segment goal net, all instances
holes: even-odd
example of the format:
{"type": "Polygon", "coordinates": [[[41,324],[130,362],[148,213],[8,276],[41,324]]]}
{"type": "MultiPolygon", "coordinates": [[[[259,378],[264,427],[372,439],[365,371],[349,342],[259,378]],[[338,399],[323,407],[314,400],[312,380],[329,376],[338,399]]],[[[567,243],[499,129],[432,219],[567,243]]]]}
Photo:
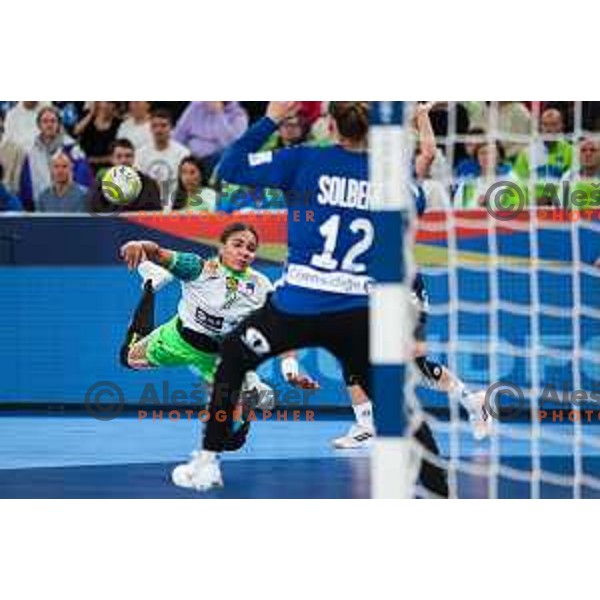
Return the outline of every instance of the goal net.
{"type": "MultiPolygon", "coordinates": [[[[600,352],[600,265],[594,264],[600,256],[600,145],[594,103],[570,102],[437,102],[430,114],[438,147],[433,162],[419,161],[419,140],[411,134],[410,117],[416,104],[406,103],[377,103],[403,106],[405,118],[395,123],[374,121],[371,142],[372,181],[383,195],[384,221],[394,209],[413,225],[404,231],[404,268],[391,284],[388,272],[376,270],[375,300],[372,304],[372,352],[376,384],[383,371],[401,366],[402,383],[395,388],[374,386],[379,434],[373,457],[373,495],[377,497],[431,496],[418,479],[412,488],[415,452],[393,442],[410,440],[411,424],[423,418],[431,427],[440,450],[439,455],[419,449],[424,458],[447,470],[450,496],[480,498],[600,497],[600,352]],[[427,356],[465,383],[465,394],[450,393],[419,375],[410,355],[415,327],[404,307],[410,295],[411,278],[417,270],[423,275],[429,299],[426,333],[427,356]],[[486,420],[484,440],[474,438],[473,408],[464,397],[480,398],[486,420]],[[401,182],[416,180],[426,197],[428,210],[419,218],[414,211],[414,192],[401,182]],[[381,329],[396,326],[401,340],[382,339],[381,329]],[[387,402],[398,405],[397,396],[404,412],[400,421],[392,410],[380,408],[387,402]],[[398,289],[395,307],[388,290],[392,284],[398,289]],[[404,160],[406,147],[413,158],[404,160]]],[[[382,249],[392,243],[389,227],[382,227],[382,249]]]]}

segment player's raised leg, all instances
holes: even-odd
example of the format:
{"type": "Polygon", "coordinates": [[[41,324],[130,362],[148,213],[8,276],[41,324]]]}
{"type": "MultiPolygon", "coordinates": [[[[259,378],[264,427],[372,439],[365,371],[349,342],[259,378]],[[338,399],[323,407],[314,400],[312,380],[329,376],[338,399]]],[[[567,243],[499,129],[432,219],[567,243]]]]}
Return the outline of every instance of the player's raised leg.
{"type": "Polygon", "coordinates": [[[445,366],[427,356],[426,351],[426,343],[417,341],[417,353],[416,364],[425,384],[448,394],[451,400],[460,403],[467,412],[472,428],[474,439],[479,440],[485,439],[490,434],[491,420],[485,408],[485,391],[471,391],[462,380],[445,366]]]}
{"type": "Polygon", "coordinates": [[[127,330],[124,342],[121,346],[119,353],[120,361],[123,366],[133,369],[147,368],[148,364],[146,358],[147,336],[151,333],[154,328],[154,316],[155,292],[151,281],[147,279],[144,283],[142,296],[135,310],[127,330]]]}

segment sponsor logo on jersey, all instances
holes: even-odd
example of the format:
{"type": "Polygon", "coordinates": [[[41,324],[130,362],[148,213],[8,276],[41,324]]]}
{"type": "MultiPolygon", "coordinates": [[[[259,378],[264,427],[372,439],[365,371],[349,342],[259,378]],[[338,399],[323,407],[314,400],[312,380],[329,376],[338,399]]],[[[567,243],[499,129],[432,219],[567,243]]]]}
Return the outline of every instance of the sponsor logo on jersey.
{"type": "Polygon", "coordinates": [[[228,292],[236,292],[238,289],[238,281],[236,278],[232,277],[227,277],[226,280],[226,288],[228,292]]]}
{"type": "Polygon", "coordinates": [[[368,295],[370,290],[371,280],[368,276],[350,274],[339,271],[328,273],[317,270],[305,265],[297,264],[289,264],[285,274],[285,282],[289,284],[304,288],[333,293],[355,295],[368,295]]]}
{"type": "Polygon", "coordinates": [[[196,322],[208,329],[216,331],[221,331],[223,327],[224,323],[224,318],[218,316],[212,315],[208,313],[198,306],[196,309],[195,316],[196,322]]]}
{"type": "Polygon", "coordinates": [[[251,280],[240,282],[239,292],[247,296],[250,296],[254,294],[256,290],[256,282],[251,280]]]}

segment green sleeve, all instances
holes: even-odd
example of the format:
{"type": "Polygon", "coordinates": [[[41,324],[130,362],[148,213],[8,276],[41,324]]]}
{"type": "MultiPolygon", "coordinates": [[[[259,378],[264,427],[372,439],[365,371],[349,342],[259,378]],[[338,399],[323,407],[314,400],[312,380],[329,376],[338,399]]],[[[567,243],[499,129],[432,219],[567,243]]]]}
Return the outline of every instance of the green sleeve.
{"type": "Polygon", "coordinates": [[[513,170],[514,174],[519,178],[523,180],[527,180],[529,176],[529,171],[528,156],[526,148],[520,152],[517,157],[514,165],[513,170]]]}
{"type": "Polygon", "coordinates": [[[571,144],[569,143],[565,143],[565,157],[564,161],[565,165],[565,171],[572,168],[573,164],[573,148],[571,144]]]}
{"type": "Polygon", "coordinates": [[[183,281],[191,281],[199,277],[202,271],[204,264],[204,260],[199,256],[195,254],[182,252],[174,252],[173,257],[170,263],[166,268],[177,278],[183,281]]]}

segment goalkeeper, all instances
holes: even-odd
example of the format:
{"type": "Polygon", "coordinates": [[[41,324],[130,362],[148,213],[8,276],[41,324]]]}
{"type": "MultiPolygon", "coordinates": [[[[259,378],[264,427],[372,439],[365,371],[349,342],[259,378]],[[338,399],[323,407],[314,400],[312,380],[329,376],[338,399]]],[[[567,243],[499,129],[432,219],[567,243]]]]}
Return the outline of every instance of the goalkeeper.
{"type": "MultiPolygon", "coordinates": [[[[446,367],[428,355],[425,332],[429,305],[428,296],[423,277],[417,272],[412,287],[412,299],[417,318],[417,324],[414,333],[415,346],[414,350],[415,364],[425,385],[446,393],[455,401],[459,402],[467,412],[475,440],[482,440],[489,435],[491,423],[485,407],[485,391],[471,391],[460,378],[446,367]]],[[[339,449],[353,449],[368,445],[375,435],[373,405],[360,386],[354,385],[352,373],[344,373],[344,378],[349,390],[356,420],[345,434],[332,440],[333,446],[339,449]]],[[[415,128],[419,137],[421,158],[432,163],[436,154],[435,137],[428,114],[434,103],[424,103],[417,106],[415,118],[415,128]]],[[[414,199],[416,212],[420,217],[426,211],[427,203],[425,192],[420,185],[413,183],[411,189],[414,199]]]]}

